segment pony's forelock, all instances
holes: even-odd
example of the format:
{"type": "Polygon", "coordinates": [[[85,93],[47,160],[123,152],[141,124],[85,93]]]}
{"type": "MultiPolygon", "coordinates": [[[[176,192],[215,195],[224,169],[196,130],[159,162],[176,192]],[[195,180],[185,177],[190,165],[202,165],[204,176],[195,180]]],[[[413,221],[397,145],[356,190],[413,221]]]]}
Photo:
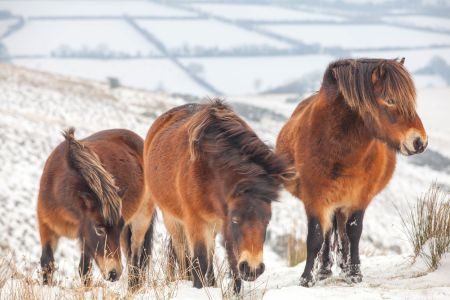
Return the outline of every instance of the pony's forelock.
{"type": "Polygon", "coordinates": [[[342,59],[334,62],[330,64],[324,76],[325,89],[331,86],[337,86],[338,92],[341,93],[347,104],[354,110],[361,114],[368,113],[375,114],[376,102],[374,89],[373,76],[376,76],[380,83],[381,89],[381,96],[384,98],[393,98],[400,113],[407,118],[413,117],[415,113],[416,90],[411,76],[398,59],[342,59]]]}

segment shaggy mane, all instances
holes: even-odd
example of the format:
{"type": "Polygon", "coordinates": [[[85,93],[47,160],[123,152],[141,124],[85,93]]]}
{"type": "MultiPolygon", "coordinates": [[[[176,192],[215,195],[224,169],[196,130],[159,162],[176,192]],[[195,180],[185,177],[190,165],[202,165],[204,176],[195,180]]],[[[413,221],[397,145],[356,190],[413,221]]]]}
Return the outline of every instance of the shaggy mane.
{"type": "Polygon", "coordinates": [[[100,202],[101,206],[102,215],[107,224],[113,225],[119,222],[121,215],[121,199],[118,194],[118,188],[115,184],[114,178],[103,166],[98,156],[81,142],[76,140],[74,136],[75,128],[71,128],[63,132],[63,135],[66,140],[68,148],[67,154],[69,163],[81,176],[85,181],[96,198],[95,200],[100,202]]]}
{"type": "Polygon", "coordinates": [[[375,112],[376,102],[374,90],[374,85],[372,81],[372,76],[374,72],[380,77],[381,85],[381,96],[386,99],[394,99],[398,110],[404,116],[409,118],[413,117],[415,113],[416,97],[416,90],[412,78],[399,59],[371,59],[363,58],[361,59],[345,59],[332,62],[328,67],[325,73],[323,82],[325,87],[329,87],[337,85],[340,92],[349,106],[361,114],[367,112],[374,114],[375,112]]]}
{"type": "Polygon", "coordinates": [[[231,108],[216,98],[207,104],[199,105],[198,109],[189,122],[188,126],[189,148],[192,160],[211,159],[218,168],[231,169],[247,178],[238,184],[237,193],[241,194],[247,192],[260,199],[271,201],[275,198],[282,182],[295,176],[295,172],[287,167],[287,163],[282,158],[278,156],[265,144],[258,137],[242,119],[237,116],[231,108]]]}

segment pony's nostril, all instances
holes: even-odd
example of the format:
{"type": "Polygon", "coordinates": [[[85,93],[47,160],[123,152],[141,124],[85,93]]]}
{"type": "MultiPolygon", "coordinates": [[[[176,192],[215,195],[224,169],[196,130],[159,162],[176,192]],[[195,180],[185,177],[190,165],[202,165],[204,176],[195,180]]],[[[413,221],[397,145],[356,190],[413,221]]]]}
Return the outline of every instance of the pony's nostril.
{"type": "Polygon", "coordinates": [[[239,272],[243,274],[245,274],[249,273],[250,269],[248,263],[245,261],[244,261],[239,264],[239,272]]]}
{"type": "Polygon", "coordinates": [[[109,272],[108,275],[108,280],[114,282],[112,281],[116,281],[118,278],[118,276],[116,270],[113,270],[109,272]]]}
{"type": "Polygon", "coordinates": [[[413,145],[416,152],[422,152],[424,149],[425,148],[422,140],[420,137],[418,137],[414,140],[413,145]]]}

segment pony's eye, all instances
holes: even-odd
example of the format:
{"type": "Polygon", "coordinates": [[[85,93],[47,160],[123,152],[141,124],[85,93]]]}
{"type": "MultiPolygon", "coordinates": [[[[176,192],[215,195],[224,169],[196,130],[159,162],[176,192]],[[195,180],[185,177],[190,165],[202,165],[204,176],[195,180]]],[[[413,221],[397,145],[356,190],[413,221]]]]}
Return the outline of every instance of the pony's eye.
{"type": "Polygon", "coordinates": [[[232,217],[231,221],[232,221],[233,224],[239,224],[240,222],[240,218],[238,217],[232,217]]]}
{"type": "Polygon", "coordinates": [[[395,100],[393,99],[388,99],[385,101],[388,105],[391,105],[389,106],[395,105],[395,100]]]}
{"type": "Polygon", "coordinates": [[[105,227],[96,225],[94,227],[95,233],[99,236],[104,236],[106,234],[106,230],[105,227]]]}

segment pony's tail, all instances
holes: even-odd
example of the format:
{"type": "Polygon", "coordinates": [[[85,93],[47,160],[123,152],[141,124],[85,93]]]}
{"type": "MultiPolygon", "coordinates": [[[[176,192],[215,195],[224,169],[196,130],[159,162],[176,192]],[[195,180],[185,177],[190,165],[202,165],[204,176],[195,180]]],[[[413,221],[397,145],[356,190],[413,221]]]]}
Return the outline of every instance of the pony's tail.
{"type": "Polygon", "coordinates": [[[69,166],[77,172],[85,182],[89,188],[93,197],[92,201],[98,201],[100,204],[102,214],[107,224],[116,224],[119,222],[121,215],[121,199],[118,193],[118,189],[115,183],[113,176],[105,169],[96,153],[91,150],[81,142],[75,139],[75,128],[69,128],[62,133],[66,141],[67,147],[67,157],[69,166]]]}

